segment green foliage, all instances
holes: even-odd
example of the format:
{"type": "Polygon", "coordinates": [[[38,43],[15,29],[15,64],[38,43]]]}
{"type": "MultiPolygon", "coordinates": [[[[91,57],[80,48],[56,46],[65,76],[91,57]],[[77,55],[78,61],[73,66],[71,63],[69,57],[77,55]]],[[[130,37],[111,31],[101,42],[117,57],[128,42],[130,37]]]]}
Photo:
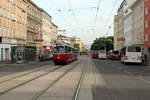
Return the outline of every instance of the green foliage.
{"type": "Polygon", "coordinates": [[[75,45],[74,43],[74,47],[78,49],[80,52],[80,46],[77,42],[75,45]]]}
{"type": "Polygon", "coordinates": [[[113,49],[113,44],[114,38],[111,36],[106,38],[105,37],[101,37],[96,39],[97,40],[94,40],[93,44],[91,46],[91,50],[95,50],[106,49],[108,51],[113,49]]]}

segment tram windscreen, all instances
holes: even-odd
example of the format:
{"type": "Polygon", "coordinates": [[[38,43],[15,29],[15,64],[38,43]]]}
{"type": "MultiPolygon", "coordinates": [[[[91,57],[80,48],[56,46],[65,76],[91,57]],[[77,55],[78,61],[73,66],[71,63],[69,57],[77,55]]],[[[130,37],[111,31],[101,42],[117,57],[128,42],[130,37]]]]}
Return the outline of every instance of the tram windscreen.
{"type": "Polygon", "coordinates": [[[58,46],[54,48],[54,53],[67,53],[65,51],[65,47],[63,46],[58,46]]]}
{"type": "Polygon", "coordinates": [[[97,54],[98,52],[98,50],[92,50],[93,55],[94,54],[97,54]]]}
{"type": "Polygon", "coordinates": [[[99,53],[106,53],[106,51],[104,50],[99,50],[99,53]]]}

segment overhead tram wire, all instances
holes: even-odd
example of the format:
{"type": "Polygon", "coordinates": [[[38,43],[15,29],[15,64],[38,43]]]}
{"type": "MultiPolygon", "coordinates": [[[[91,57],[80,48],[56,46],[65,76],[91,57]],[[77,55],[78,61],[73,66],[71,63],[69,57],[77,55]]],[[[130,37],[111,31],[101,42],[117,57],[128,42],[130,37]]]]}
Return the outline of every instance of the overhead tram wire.
{"type": "Polygon", "coordinates": [[[98,18],[98,13],[100,9],[100,5],[102,1],[103,0],[99,0],[98,4],[96,8],[96,14],[94,22],[93,30],[94,28],[93,32],[94,31],[95,34],[96,23],[98,18]]]}
{"type": "Polygon", "coordinates": [[[72,5],[70,0],[67,0],[68,3],[72,14],[76,22],[77,26],[79,26],[79,24],[75,13],[74,12],[72,5]]]}
{"type": "Polygon", "coordinates": [[[68,0],[67,1],[71,9],[72,14],[75,18],[76,17],[75,13],[73,11],[72,4],[71,6],[71,2],[72,1],[68,0]]]}
{"type": "Polygon", "coordinates": [[[61,11],[62,10],[58,8],[56,4],[55,4],[53,0],[48,0],[57,10],[64,19],[64,21],[69,28],[70,26],[68,25],[70,25],[66,20],[66,19],[61,11]]]}
{"type": "MultiPolygon", "coordinates": [[[[116,5],[119,0],[116,0],[114,3],[112,8],[110,14],[109,14],[107,19],[109,19],[109,16],[111,16],[114,10],[116,5]]],[[[109,21],[108,22],[106,25],[104,25],[105,30],[104,28],[104,32],[106,29],[106,28],[110,29],[110,27],[111,26],[112,26],[112,22],[111,25],[110,25],[109,26],[108,28],[107,25],[109,24],[109,21]]],[[[108,33],[108,30],[107,31],[108,33]]],[[[106,34],[107,34],[107,33],[106,32],[106,34]]]]}

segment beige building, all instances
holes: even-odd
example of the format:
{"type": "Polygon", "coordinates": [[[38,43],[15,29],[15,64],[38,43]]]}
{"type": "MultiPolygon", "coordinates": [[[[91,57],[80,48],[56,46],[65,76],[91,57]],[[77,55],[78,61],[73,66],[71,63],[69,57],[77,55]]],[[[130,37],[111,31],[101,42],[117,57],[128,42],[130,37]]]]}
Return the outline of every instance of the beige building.
{"type": "Polygon", "coordinates": [[[36,48],[36,52],[37,56],[38,56],[41,49],[42,43],[42,9],[40,8],[30,0],[27,0],[28,7],[27,10],[27,43],[26,41],[27,46],[35,46],[36,48]]]}
{"type": "Polygon", "coordinates": [[[51,22],[52,26],[52,30],[51,41],[51,45],[54,46],[56,42],[58,35],[58,26],[53,23],[54,22],[51,22]]]}
{"type": "Polygon", "coordinates": [[[30,0],[26,0],[28,1],[27,18],[27,45],[30,46],[35,46],[39,45],[40,41],[41,43],[42,35],[42,9],[40,8],[30,0]]]}
{"type": "Polygon", "coordinates": [[[58,30],[58,26],[55,25],[52,21],[52,17],[47,13],[43,10],[42,13],[42,45],[47,46],[54,46],[55,44],[56,39],[57,41],[58,30]]]}
{"type": "Polygon", "coordinates": [[[1,43],[14,44],[25,44],[26,40],[26,35],[27,31],[26,33],[27,27],[26,23],[27,21],[27,1],[25,0],[1,0],[0,3],[0,41],[1,43]]]}
{"type": "Polygon", "coordinates": [[[85,47],[81,39],[79,38],[72,37],[74,38],[70,37],[59,35],[57,39],[59,41],[57,42],[62,42],[67,43],[73,46],[76,44],[79,44],[79,47],[81,52],[84,51],[85,51],[85,47]]]}
{"type": "Polygon", "coordinates": [[[0,61],[6,61],[11,60],[11,46],[15,45],[16,46],[25,45],[26,43],[27,31],[27,26],[26,21],[27,23],[27,0],[0,0],[0,61]]]}
{"type": "Polygon", "coordinates": [[[52,27],[51,20],[51,16],[48,14],[43,10],[42,11],[42,45],[45,46],[51,46],[51,42],[52,32],[52,27]]]}
{"type": "Polygon", "coordinates": [[[80,38],[73,38],[71,43],[72,45],[77,44],[79,44],[80,50],[81,52],[85,50],[85,47],[83,43],[80,38]]]}

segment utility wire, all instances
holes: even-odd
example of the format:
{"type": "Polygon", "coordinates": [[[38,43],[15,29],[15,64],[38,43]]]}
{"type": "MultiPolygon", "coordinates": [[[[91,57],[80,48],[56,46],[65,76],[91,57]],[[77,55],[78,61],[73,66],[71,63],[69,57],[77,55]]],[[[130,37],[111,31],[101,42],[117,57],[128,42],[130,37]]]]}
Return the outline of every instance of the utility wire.
{"type": "Polygon", "coordinates": [[[76,17],[75,12],[74,14],[73,10],[70,0],[67,0],[68,3],[71,9],[72,14],[75,18],[76,17]]]}
{"type": "MultiPolygon", "coordinates": [[[[119,0],[117,0],[114,3],[112,8],[110,14],[109,14],[107,19],[109,19],[109,17],[113,14],[113,11],[114,11],[115,7],[117,5],[117,3],[119,0]]],[[[111,25],[109,25],[109,20],[108,23],[104,27],[105,28],[104,31],[106,30],[107,32],[106,32],[106,35],[109,29],[110,29],[110,26],[112,26],[112,22],[111,25]],[[108,28],[108,30],[105,29],[108,28]],[[109,26],[107,26],[108,24],[109,26]],[[108,27],[109,27],[109,28],[108,27]]]]}
{"type": "Polygon", "coordinates": [[[103,0],[99,0],[98,4],[96,8],[96,14],[94,22],[94,27],[93,25],[94,33],[95,33],[96,24],[98,17],[98,13],[100,9],[100,5],[102,1],[103,0]]]}
{"type": "Polygon", "coordinates": [[[70,0],[67,0],[68,3],[70,8],[70,12],[71,12],[76,22],[77,28],[79,25],[77,18],[75,14],[70,0]]]}
{"type": "Polygon", "coordinates": [[[57,10],[63,18],[65,23],[69,28],[70,26],[68,25],[70,25],[66,20],[66,19],[63,14],[61,9],[59,8],[58,7],[54,2],[53,0],[48,0],[57,10]]]}

